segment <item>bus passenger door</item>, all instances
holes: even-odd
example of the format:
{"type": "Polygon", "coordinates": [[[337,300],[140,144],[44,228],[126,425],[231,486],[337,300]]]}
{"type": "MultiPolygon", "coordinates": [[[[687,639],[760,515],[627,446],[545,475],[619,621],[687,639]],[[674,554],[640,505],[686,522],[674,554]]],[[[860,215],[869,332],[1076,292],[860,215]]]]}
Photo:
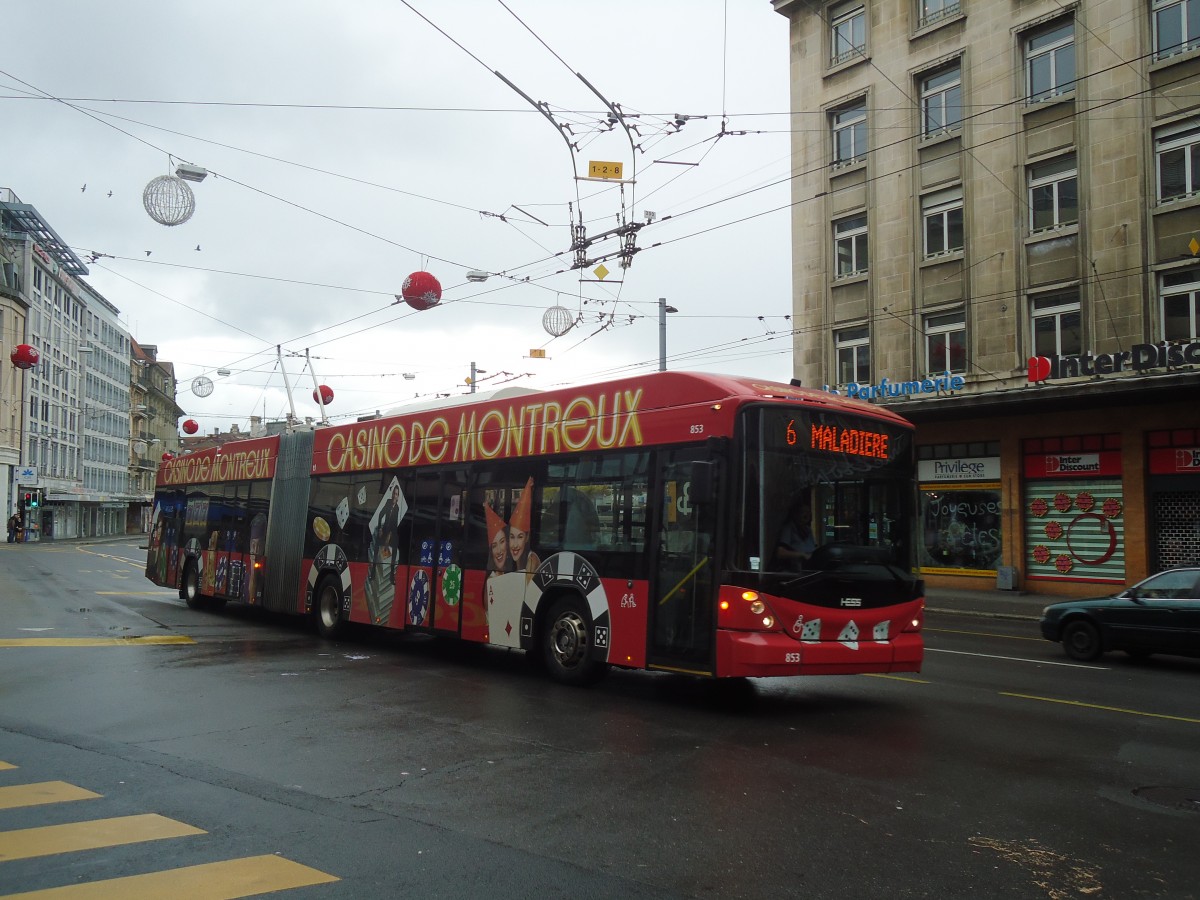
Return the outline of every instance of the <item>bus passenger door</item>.
{"type": "Polygon", "coordinates": [[[659,455],[657,533],[651,590],[649,667],[700,674],[711,674],[714,666],[713,655],[716,574],[714,561],[716,504],[706,497],[702,498],[693,482],[697,475],[715,476],[716,463],[707,461],[707,455],[701,448],[663,452],[659,455]]]}
{"type": "Polygon", "coordinates": [[[444,474],[441,486],[436,547],[434,557],[434,589],[432,599],[432,626],[436,631],[458,633],[461,614],[461,603],[463,592],[463,548],[468,497],[465,471],[449,471],[444,474]]]}

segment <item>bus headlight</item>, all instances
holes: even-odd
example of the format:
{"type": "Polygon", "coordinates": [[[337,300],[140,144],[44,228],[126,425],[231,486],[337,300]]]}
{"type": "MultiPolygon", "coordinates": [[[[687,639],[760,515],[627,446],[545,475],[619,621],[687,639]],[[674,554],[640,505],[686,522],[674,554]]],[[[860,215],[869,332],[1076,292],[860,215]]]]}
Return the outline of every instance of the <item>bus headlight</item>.
{"type": "Polygon", "coordinates": [[[773,629],[775,625],[775,619],[773,615],[767,615],[762,619],[763,627],[769,629],[773,629]]]}
{"type": "Polygon", "coordinates": [[[755,599],[750,604],[750,609],[753,614],[758,615],[762,614],[765,610],[765,604],[760,599],[755,599]]]}

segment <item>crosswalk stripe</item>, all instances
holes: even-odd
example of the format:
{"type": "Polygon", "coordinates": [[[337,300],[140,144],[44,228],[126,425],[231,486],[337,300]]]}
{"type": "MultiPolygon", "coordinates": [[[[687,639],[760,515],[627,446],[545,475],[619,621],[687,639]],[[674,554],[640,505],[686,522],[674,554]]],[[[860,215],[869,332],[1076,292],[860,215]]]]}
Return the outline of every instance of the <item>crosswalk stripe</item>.
{"type": "Polygon", "coordinates": [[[192,638],[182,635],[158,635],[156,636],[89,638],[38,638],[0,639],[0,647],[86,647],[128,645],[162,645],[195,644],[192,638]]]}
{"type": "Polygon", "coordinates": [[[44,782],[0,787],[0,810],[11,809],[70,801],[100,798],[104,796],[61,781],[44,782]]]}
{"type": "Polygon", "coordinates": [[[339,881],[337,877],[275,855],[264,855],[100,881],[3,896],[3,900],[112,900],[115,896],[127,900],[159,900],[163,897],[186,897],[190,900],[231,900],[295,888],[339,881]]]}
{"type": "Polygon", "coordinates": [[[60,853],[94,849],[168,838],[205,834],[204,830],[155,814],[141,814],[57,825],[0,832],[0,861],[34,858],[60,853]]]}

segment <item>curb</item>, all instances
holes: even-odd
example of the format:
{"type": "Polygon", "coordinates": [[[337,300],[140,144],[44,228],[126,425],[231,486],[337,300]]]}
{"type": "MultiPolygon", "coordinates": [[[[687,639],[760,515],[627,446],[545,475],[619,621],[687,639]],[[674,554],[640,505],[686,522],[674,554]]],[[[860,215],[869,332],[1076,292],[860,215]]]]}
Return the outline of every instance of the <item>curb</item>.
{"type": "Polygon", "coordinates": [[[1040,620],[1040,616],[992,611],[968,610],[954,608],[932,607],[927,606],[925,611],[939,613],[989,618],[1036,622],[1040,620]]]}

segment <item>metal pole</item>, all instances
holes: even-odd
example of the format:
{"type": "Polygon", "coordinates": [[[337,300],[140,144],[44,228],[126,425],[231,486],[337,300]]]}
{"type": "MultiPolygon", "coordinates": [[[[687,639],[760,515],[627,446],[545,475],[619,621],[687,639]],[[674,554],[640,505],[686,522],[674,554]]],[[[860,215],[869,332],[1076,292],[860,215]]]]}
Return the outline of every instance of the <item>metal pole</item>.
{"type": "Polygon", "coordinates": [[[284,382],[290,410],[288,421],[289,428],[296,423],[297,419],[290,385],[282,359],[281,346],[277,344],[277,360],[284,382]]]}
{"type": "Polygon", "coordinates": [[[470,365],[471,369],[470,374],[470,380],[469,393],[476,393],[476,381],[477,373],[475,361],[471,361],[470,365]]]}
{"type": "Polygon", "coordinates": [[[659,372],[666,371],[666,325],[667,307],[666,298],[659,298],[659,372]]]}
{"type": "Polygon", "coordinates": [[[320,409],[322,425],[328,425],[329,423],[326,411],[326,407],[320,387],[312,365],[308,348],[306,348],[305,355],[306,360],[314,385],[314,392],[320,409]]]}

